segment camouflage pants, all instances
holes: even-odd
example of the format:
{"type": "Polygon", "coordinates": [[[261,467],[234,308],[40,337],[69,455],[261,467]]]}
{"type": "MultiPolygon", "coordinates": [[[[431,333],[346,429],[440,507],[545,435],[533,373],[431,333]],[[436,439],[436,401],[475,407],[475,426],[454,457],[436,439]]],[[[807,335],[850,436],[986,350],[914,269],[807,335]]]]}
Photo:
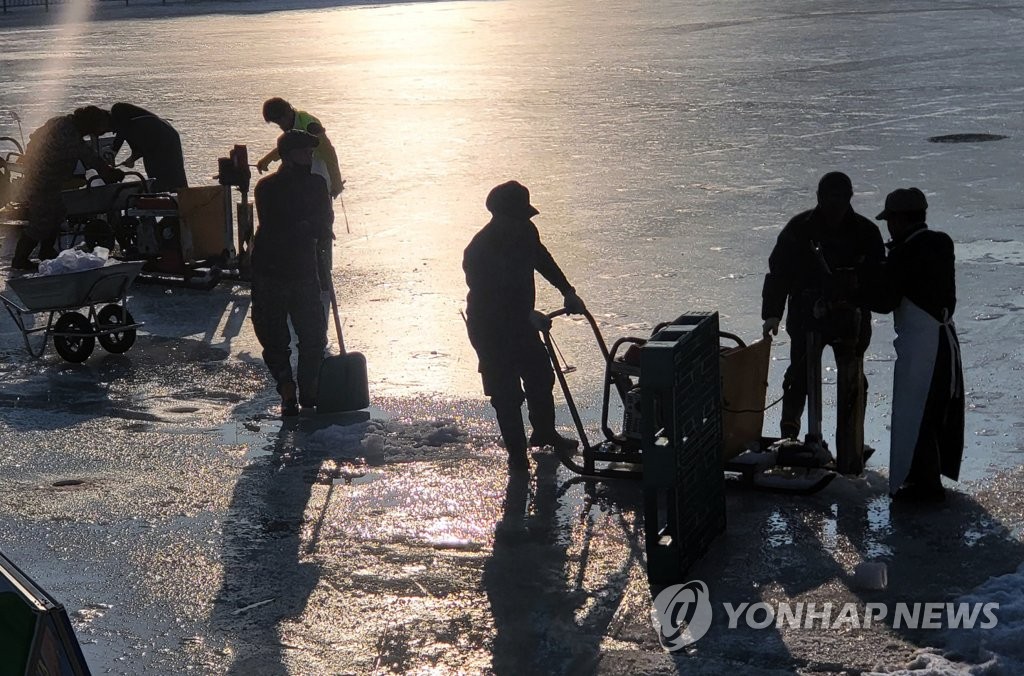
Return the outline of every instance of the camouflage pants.
{"type": "Polygon", "coordinates": [[[297,381],[300,405],[315,405],[319,370],[327,343],[325,315],[320,300],[320,290],[316,278],[297,280],[282,280],[256,277],[252,283],[252,321],[255,333],[263,349],[262,356],[277,384],[297,381]],[[291,365],[291,334],[289,330],[289,320],[297,338],[298,363],[296,380],[291,365]]]}

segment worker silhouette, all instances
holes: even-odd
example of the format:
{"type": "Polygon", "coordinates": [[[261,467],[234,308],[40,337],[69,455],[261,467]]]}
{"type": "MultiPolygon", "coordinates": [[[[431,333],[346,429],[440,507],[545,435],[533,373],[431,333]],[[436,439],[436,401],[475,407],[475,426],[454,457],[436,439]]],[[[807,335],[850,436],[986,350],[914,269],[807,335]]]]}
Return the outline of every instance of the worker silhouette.
{"type": "Polygon", "coordinates": [[[469,291],[467,298],[467,326],[470,340],[478,356],[484,391],[490,398],[507,451],[510,470],[523,470],[529,467],[527,446],[552,446],[559,450],[575,449],[577,442],[556,432],[553,394],[554,372],[538,331],[550,327],[550,319],[534,309],[536,293],[533,272],[538,272],[563,294],[565,307],[569,313],[582,313],[586,307],[543,243],[531,218],[539,213],[531,204],[528,188],[515,181],[510,181],[492,188],[484,203],[493,217],[475,236],[465,250],[463,264],[469,291]],[[521,407],[525,399],[533,430],[528,443],[524,429],[521,407]]]}

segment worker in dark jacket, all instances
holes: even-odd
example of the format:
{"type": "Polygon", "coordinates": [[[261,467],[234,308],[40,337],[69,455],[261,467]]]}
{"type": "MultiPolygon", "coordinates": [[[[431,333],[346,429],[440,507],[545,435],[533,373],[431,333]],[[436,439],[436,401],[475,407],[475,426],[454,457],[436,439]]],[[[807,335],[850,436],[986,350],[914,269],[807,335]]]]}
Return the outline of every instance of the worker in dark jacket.
{"type": "Polygon", "coordinates": [[[510,469],[522,470],[528,467],[527,443],[521,411],[523,400],[527,402],[532,431],[528,446],[552,446],[559,450],[573,450],[577,443],[556,432],[553,394],[554,376],[549,357],[537,331],[550,328],[550,319],[534,309],[535,293],[534,271],[538,272],[563,294],[565,308],[571,313],[582,313],[586,307],[541,241],[536,227],[530,219],[539,212],[530,203],[529,190],[515,180],[494,187],[486,198],[486,206],[492,215],[490,222],[478,232],[465,250],[463,265],[469,289],[467,300],[467,323],[470,340],[478,355],[484,390],[495,410],[500,431],[508,453],[510,469]]]}
{"type": "Polygon", "coordinates": [[[17,184],[17,198],[25,204],[27,223],[18,241],[11,267],[16,270],[35,271],[39,265],[29,258],[38,243],[40,259],[53,259],[57,254],[56,244],[66,213],[61,193],[67,184],[74,179],[74,173],[79,161],[88,169],[94,169],[105,181],[115,182],[123,178],[123,172],[109,166],[98,154],[92,145],[83,139],[87,136],[98,136],[106,131],[107,112],[93,105],[77,109],[71,114],[52,118],[31,134],[21,163],[24,167],[24,177],[17,184]]]}
{"type": "Polygon", "coordinates": [[[926,223],[927,199],[918,188],[897,189],[887,196],[884,209],[876,218],[886,221],[891,237],[889,254],[884,264],[877,267],[878,274],[869,275],[863,292],[874,311],[893,313],[896,333],[894,344],[898,356],[894,367],[890,455],[890,492],[895,498],[934,502],[944,500],[941,474],[957,481],[964,447],[964,389],[959,342],[952,319],[956,306],[956,294],[953,241],[947,234],[929,229],[926,223]]]}
{"type": "Polygon", "coordinates": [[[171,124],[147,110],[129,103],[115,103],[110,110],[110,130],[117,134],[112,148],[115,155],[126,141],[132,153],[121,165],[131,168],[141,157],[147,178],[154,179],[154,190],[172,192],[188,185],[185,172],[182,148],[179,134],[171,124]]]}
{"type": "Polygon", "coordinates": [[[837,445],[844,439],[859,439],[858,457],[862,455],[864,406],[866,381],[863,375],[863,357],[871,337],[870,311],[848,303],[857,272],[864,266],[879,263],[884,257],[884,247],[879,229],[873,222],[856,213],[851,206],[853,190],[849,176],[840,172],[830,172],[820,179],[817,191],[817,207],[793,217],[781,232],[769,259],[769,270],[763,285],[762,319],[765,336],[778,333],[784,309],[788,303],[786,330],[790,338],[790,364],[784,376],[783,406],[780,433],[783,438],[797,438],[809,387],[807,377],[809,360],[820,360],[821,353],[809,354],[807,334],[809,330],[820,331],[820,345],[832,345],[840,373],[840,382],[847,383],[852,392],[840,391],[837,445]]]}
{"type": "Polygon", "coordinates": [[[278,171],[260,180],[255,187],[254,196],[259,223],[255,236],[251,258],[252,274],[252,322],[257,337],[263,349],[263,357],[276,383],[281,399],[281,412],[283,416],[297,415],[300,407],[315,407],[318,375],[327,342],[325,317],[320,300],[319,251],[331,243],[333,216],[329,196],[322,179],[311,174],[312,153],[318,142],[315,136],[303,131],[291,130],[278,137],[277,148],[283,162],[278,171]],[[289,318],[298,340],[297,384],[291,366],[289,318]]]}

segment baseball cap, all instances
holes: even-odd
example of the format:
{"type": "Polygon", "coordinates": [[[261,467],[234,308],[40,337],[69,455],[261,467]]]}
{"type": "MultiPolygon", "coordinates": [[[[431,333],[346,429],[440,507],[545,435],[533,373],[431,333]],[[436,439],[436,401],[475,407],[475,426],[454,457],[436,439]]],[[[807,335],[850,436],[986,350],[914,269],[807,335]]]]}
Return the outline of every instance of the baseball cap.
{"type": "Polygon", "coordinates": [[[927,211],[928,204],[924,193],[916,187],[895,189],[886,196],[884,210],[876,216],[876,220],[884,220],[895,214],[927,211]]]}
{"type": "Polygon", "coordinates": [[[530,218],[540,212],[530,204],[530,197],[529,190],[519,182],[512,180],[494,187],[487,196],[485,204],[487,209],[492,213],[521,218],[530,218]]]}

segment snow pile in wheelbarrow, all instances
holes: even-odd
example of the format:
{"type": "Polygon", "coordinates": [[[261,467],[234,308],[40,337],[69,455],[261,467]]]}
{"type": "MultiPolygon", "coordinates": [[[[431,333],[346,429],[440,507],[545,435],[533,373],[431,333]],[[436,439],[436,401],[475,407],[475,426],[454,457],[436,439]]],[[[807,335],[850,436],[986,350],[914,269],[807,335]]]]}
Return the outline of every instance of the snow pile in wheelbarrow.
{"type": "Polygon", "coordinates": [[[115,264],[119,261],[109,258],[109,250],[103,247],[95,247],[91,253],[77,248],[66,249],[60,252],[55,259],[41,261],[39,267],[39,275],[44,276],[64,274],[93,269],[115,264]]]}

